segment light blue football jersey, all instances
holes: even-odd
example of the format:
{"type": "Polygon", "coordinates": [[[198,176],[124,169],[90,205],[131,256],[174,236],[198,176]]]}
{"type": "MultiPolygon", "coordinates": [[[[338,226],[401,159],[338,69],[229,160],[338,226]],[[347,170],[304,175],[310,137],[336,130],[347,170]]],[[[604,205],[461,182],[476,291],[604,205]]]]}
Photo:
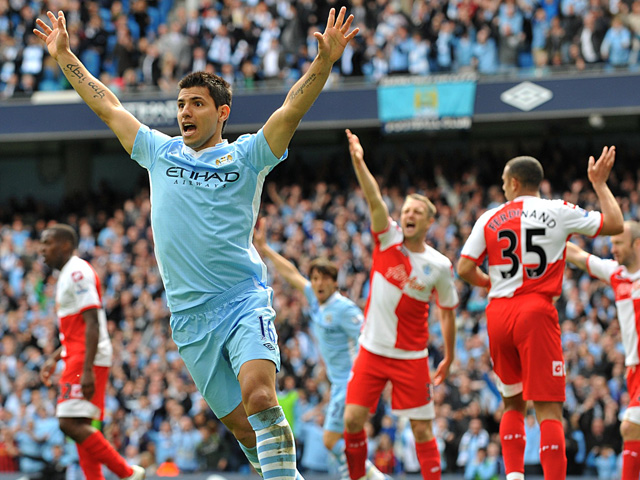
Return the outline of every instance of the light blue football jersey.
{"type": "Polygon", "coordinates": [[[224,142],[198,152],[184,145],[182,137],[171,137],[142,125],[137,133],[131,157],[149,171],[151,190],[151,217],[156,255],[167,296],[169,309],[174,312],[200,305],[243,282],[252,279],[260,284],[266,283],[266,267],[252,244],[253,230],[258,214],[264,180],[273,167],[286,158],[288,151],[279,159],[272,153],[262,131],[241,136],[233,143],[224,142]]]}
{"type": "Polygon", "coordinates": [[[318,347],[326,365],[327,375],[332,384],[347,384],[352,365],[358,350],[358,340],[364,316],[359,307],[351,300],[336,292],[322,304],[319,303],[309,281],[303,291],[309,304],[310,315],[312,322],[312,331],[318,343],[318,347]]]}

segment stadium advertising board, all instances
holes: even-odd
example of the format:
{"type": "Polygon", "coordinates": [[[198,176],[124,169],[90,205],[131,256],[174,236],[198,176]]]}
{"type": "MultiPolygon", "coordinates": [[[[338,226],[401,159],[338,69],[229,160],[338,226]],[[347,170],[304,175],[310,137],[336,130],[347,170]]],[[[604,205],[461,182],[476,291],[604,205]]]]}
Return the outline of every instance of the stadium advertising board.
{"type": "Polygon", "coordinates": [[[579,75],[569,75],[564,78],[539,78],[505,82],[501,81],[483,82],[478,85],[474,115],[474,121],[503,121],[532,119],[565,118],[585,116],[595,112],[605,115],[634,115],[640,113],[640,89],[637,88],[640,74],[603,74],[588,76],[587,71],[579,75]]]}
{"type": "Polygon", "coordinates": [[[378,114],[385,133],[392,133],[412,131],[431,130],[470,129],[474,106],[476,89],[476,76],[472,74],[462,74],[458,75],[444,75],[420,77],[413,76],[389,77],[382,79],[377,89],[378,107],[378,114]]]}

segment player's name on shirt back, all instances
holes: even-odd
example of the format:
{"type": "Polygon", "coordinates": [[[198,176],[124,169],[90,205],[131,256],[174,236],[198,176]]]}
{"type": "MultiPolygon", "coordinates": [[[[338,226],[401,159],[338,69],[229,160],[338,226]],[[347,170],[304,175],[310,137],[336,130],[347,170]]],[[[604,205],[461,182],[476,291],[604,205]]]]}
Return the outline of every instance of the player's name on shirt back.
{"type": "Polygon", "coordinates": [[[495,215],[487,225],[487,228],[496,231],[504,224],[513,219],[520,218],[524,218],[532,220],[536,220],[549,228],[554,228],[557,226],[557,222],[553,215],[547,210],[539,209],[535,208],[531,209],[524,209],[514,204],[511,209],[508,206],[499,213],[500,214],[495,215]]]}

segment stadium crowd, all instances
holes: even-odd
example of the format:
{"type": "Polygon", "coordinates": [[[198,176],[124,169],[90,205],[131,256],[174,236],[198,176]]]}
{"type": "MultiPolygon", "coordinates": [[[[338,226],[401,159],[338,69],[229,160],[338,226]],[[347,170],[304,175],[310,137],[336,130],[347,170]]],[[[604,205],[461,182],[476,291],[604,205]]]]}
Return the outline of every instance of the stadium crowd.
{"type": "MultiPolygon", "coordinates": [[[[56,388],[45,388],[37,374],[44,360],[58,345],[54,307],[55,276],[38,257],[39,235],[52,220],[71,224],[79,232],[79,255],[89,261],[100,276],[114,353],[106,404],[105,436],[132,463],[143,465],[150,474],[156,469],[178,469],[183,472],[212,471],[244,471],[250,469],[232,436],[213,415],[195,388],[170,337],[164,293],[154,254],[148,190],[143,186],[133,197],[124,198],[106,187],[88,197],[74,198],[55,208],[39,204],[12,203],[0,209],[0,470],[32,473],[77,467],[75,448],[63,438],[54,415],[56,388]]],[[[611,289],[578,270],[566,268],[562,297],[558,301],[567,376],[565,424],[569,473],[589,473],[603,479],[618,477],[620,447],[619,422],[629,400],[624,379],[624,356],[611,289]]],[[[368,292],[372,242],[365,198],[347,179],[344,184],[323,182],[266,184],[261,213],[267,220],[267,243],[307,273],[310,260],[321,255],[338,264],[340,291],[363,307],[368,292]]],[[[441,453],[443,471],[464,473],[466,479],[493,479],[501,467],[498,430],[502,409],[490,364],[485,323],[486,291],[456,280],[461,300],[457,313],[456,359],[447,382],[433,391],[436,410],[435,431],[441,453]]],[[[324,367],[310,332],[305,299],[269,268],[283,365],[278,377],[279,398],[298,441],[301,471],[334,471],[322,441],[322,425],[329,386],[324,367]]],[[[392,175],[379,178],[392,217],[398,218],[405,194],[414,191],[428,195],[438,207],[437,219],[429,231],[427,241],[456,263],[461,247],[480,213],[504,200],[495,178],[476,168],[454,175],[437,168],[406,185],[383,180],[402,176],[392,175]]],[[[368,425],[371,460],[385,473],[414,472],[419,470],[410,426],[406,420],[393,416],[386,391],[368,425]]],[[[587,181],[570,168],[548,168],[555,186],[545,180],[541,195],[595,208],[595,194],[585,187],[587,181]]],[[[637,219],[640,207],[640,186],[634,170],[624,170],[621,163],[610,183],[628,219],[637,219]]],[[[540,473],[538,425],[532,409],[526,421],[527,448],[525,458],[527,471],[540,473]]],[[[611,257],[607,238],[592,240],[580,237],[573,240],[601,257],[611,257]]],[[[429,347],[432,362],[437,365],[442,351],[438,322],[433,321],[429,347]]],[[[549,153],[532,152],[544,160],[549,153]]]]}
{"type": "Polygon", "coordinates": [[[361,31],[335,68],[337,77],[366,79],[374,82],[387,75],[462,72],[476,71],[481,74],[516,73],[543,75],[556,68],[568,68],[580,71],[595,67],[610,69],[633,69],[637,67],[640,44],[640,0],[355,0],[340,2],[333,0],[208,0],[197,2],[174,2],[170,0],[33,0],[0,0],[0,99],[30,95],[36,91],[56,91],[70,88],[54,61],[45,54],[43,46],[31,33],[37,18],[44,18],[47,10],[66,12],[72,49],[91,72],[116,93],[158,90],[173,93],[178,80],[188,71],[209,70],[221,75],[236,88],[254,88],[259,84],[275,85],[290,84],[300,77],[315,56],[316,42],[313,36],[332,6],[347,5],[361,31]]]}

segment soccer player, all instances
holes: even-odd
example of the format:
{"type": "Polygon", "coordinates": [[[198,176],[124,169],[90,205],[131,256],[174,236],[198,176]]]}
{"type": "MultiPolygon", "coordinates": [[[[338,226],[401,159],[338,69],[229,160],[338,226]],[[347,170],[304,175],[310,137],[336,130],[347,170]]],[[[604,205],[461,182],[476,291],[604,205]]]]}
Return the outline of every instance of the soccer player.
{"type": "MultiPolygon", "coordinates": [[[[338,464],[341,478],[348,479],[348,469],[344,452],[344,415],[347,384],[354,359],[358,349],[358,339],[364,317],[359,307],[352,301],[339,293],[337,283],[338,269],[333,263],[325,259],[319,258],[312,261],[309,270],[309,279],[305,278],[291,262],[271,248],[266,242],[266,219],[260,219],[254,234],[254,245],[264,257],[269,258],[280,275],[297,290],[303,292],[309,304],[312,330],[327,369],[327,375],[331,383],[331,395],[323,427],[323,442],[338,464]]],[[[386,477],[367,458],[366,469],[368,478],[382,479],[386,477]]]]}
{"type": "Polygon", "coordinates": [[[589,212],[561,200],[540,199],[539,188],[544,176],[540,162],[533,157],[521,156],[508,161],[502,174],[503,188],[507,202],[484,213],[476,222],[462,250],[457,269],[460,277],[473,285],[489,288],[489,302],[486,312],[491,356],[505,406],[505,412],[500,423],[500,435],[508,480],[524,479],[524,455],[525,441],[524,418],[527,400],[532,400],[541,431],[540,459],[546,480],[566,478],[566,460],[562,413],[565,396],[565,372],[558,316],[553,300],[560,295],[564,269],[565,243],[570,234],[579,233],[591,236],[616,234],[622,231],[623,221],[621,210],[606,183],[615,160],[615,147],[605,147],[598,161],[590,156],[587,172],[600,203],[602,213],[594,211],[589,212]],[[478,267],[486,255],[488,259],[488,275],[478,267]]]}
{"type": "Polygon", "coordinates": [[[370,410],[374,407],[388,380],[392,383],[392,408],[395,413],[409,418],[416,442],[416,451],[424,480],[441,478],[440,456],[432,428],[435,411],[431,396],[431,383],[427,352],[429,303],[433,295],[437,302],[444,341],[444,358],[435,371],[434,384],[438,385],[446,378],[454,355],[455,327],[454,310],[458,303],[458,296],[454,286],[451,261],[425,243],[426,232],[434,220],[436,209],[429,199],[419,194],[411,194],[406,198],[401,211],[400,226],[391,219],[377,183],[364,161],[364,152],[357,136],[347,130],[351,160],[360,186],[369,205],[372,231],[375,243],[369,293],[359,351],[348,386],[345,413],[345,449],[351,479],[357,480],[365,476],[365,460],[367,456],[367,441],[364,426],[370,410]]]}
{"type": "Polygon", "coordinates": [[[45,385],[49,385],[58,360],[64,359],[65,367],[60,380],[60,390],[56,411],[61,430],[76,442],[80,465],[87,480],[104,480],[101,465],[106,465],[117,477],[135,480],[145,479],[145,470],[139,466],[129,466],[122,456],[110,445],[101,432],[92,425],[92,420],[102,420],[109,369],[112,363],[112,347],[108,336],[105,311],[102,306],[100,280],[90,264],[73,254],[79,241],[76,232],[69,225],[57,224],[44,230],[41,236],[41,253],[46,264],[53,269],[60,270],[55,297],[61,345],[44,363],[40,375],[45,385]]]}
{"type": "Polygon", "coordinates": [[[258,133],[240,136],[233,144],[223,140],[222,133],[230,112],[231,88],[221,77],[203,72],[190,73],[180,81],[177,102],[177,119],[183,135],[172,138],[143,125],[123,107],[115,95],[92,75],[71,51],[64,13],[47,12],[51,27],[38,18],[34,34],[43,41],[70,83],[86,103],[113,131],[127,152],[149,172],[152,204],[151,218],[157,259],[167,295],[173,339],[196,385],[214,412],[235,436],[252,465],[265,478],[293,479],[297,476],[294,438],[276,397],[275,381],[280,359],[271,304],[272,290],[265,284],[266,269],[251,241],[264,180],[273,167],[286,158],[288,145],[299,123],[320,93],[335,63],[359,28],[350,31],[353,15],[347,17],[344,6],[338,13],[332,7],[324,33],[315,32],[319,51],[306,73],[293,85],[280,108],[273,113],[258,133]]]}
{"type": "Polygon", "coordinates": [[[630,403],[625,411],[620,430],[623,439],[622,480],[637,480],[640,476],[640,371],[637,367],[640,363],[640,355],[638,342],[640,323],[640,223],[636,221],[625,221],[623,233],[611,237],[613,260],[606,260],[589,254],[573,243],[567,243],[567,261],[586,271],[591,275],[611,285],[614,291],[617,310],[625,356],[625,363],[627,367],[627,388],[630,395],[630,403]]]}

